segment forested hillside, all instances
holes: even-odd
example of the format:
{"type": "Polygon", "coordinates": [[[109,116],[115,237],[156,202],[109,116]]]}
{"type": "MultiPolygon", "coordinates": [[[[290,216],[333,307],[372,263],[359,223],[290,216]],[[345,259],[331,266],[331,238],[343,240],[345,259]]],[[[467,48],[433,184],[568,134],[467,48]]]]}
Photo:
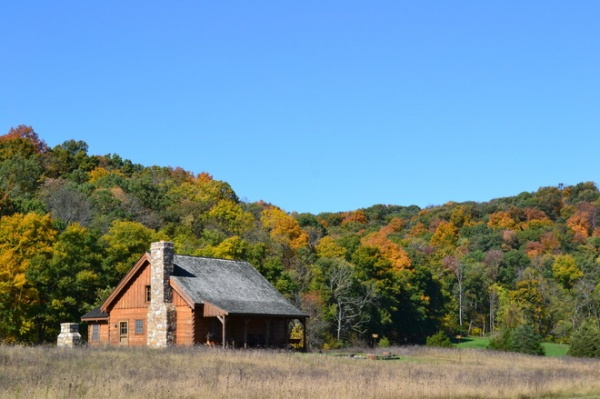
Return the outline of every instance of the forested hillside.
{"type": "Polygon", "coordinates": [[[152,242],[159,239],[174,241],[177,253],[248,260],[289,299],[310,314],[309,331],[312,347],[368,341],[374,332],[394,343],[421,342],[441,329],[449,334],[486,334],[527,324],[548,340],[564,342],[586,317],[597,319],[600,307],[600,193],[595,183],[585,182],[572,186],[542,187],[538,191],[479,203],[451,203],[422,209],[416,206],[377,205],[349,212],[313,214],[290,214],[273,204],[241,202],[229,185],[204,173],[196,175],[180,168],[140,165],[115,155],[89,155],[86,142],[71,140],[50,149],[30,127],[20,126],[0,137],[0,342],[36,342],[55,341],[60,321],[77,321],[81,315],[99,304],[152,242]]]}

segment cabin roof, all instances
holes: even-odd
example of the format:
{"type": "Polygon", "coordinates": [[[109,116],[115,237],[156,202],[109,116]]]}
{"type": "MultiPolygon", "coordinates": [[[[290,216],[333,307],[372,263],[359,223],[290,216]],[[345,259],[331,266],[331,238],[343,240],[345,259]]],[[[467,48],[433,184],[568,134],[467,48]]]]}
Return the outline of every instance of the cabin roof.
{"type": "Polygon", "coordinates": [[[174,269],[171,278],[194,303],[201,304],[209,303],[231,314],[266,315],[288,317],[306,317],[307,315],[291,305],[249,262],[220,259],[179,255],[174,255],[173,261],[174,269]]]}

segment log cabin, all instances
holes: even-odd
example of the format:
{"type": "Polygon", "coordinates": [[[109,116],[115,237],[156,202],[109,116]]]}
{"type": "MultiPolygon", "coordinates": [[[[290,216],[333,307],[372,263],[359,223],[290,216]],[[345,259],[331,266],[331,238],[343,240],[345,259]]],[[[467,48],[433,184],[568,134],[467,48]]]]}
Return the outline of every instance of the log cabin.
{"type": "Polygon", "coordinates": [[[106,345],[145,346],[159,348],[174,345],[195,345],[202,344],[236,348],[261,347],[289,347],[291,343],[302,343],[302,350],[306,349],[306,320],[308,316],[292,305],[248,262],[231,260],[179,255],[175,254],[173,243],[162,241],[152,243],[150,253],[144,254],[124,277],[101,306],[82,316],[81,321],[88,323],[88,344],[93,345],[106,345]],[[303,338],[290,339],[290,325],[294,321],[302,324],[303,338]]]}

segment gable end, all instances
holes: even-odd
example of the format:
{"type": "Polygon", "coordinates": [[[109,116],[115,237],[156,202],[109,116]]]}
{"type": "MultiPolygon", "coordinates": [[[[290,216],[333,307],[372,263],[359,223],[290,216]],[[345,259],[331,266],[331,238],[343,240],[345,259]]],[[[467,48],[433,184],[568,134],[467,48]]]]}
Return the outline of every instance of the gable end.
{"type": "Polygon", "coordinates": [[[149,267],[150,263],[150,257],[148,253],[145,253],[137,262],[133,268],[126,274],[109,296],[100,307],[100,311],[104,313],[108,313],[116,301],[124,291],[128,285],[145,267],[149,267]]]}

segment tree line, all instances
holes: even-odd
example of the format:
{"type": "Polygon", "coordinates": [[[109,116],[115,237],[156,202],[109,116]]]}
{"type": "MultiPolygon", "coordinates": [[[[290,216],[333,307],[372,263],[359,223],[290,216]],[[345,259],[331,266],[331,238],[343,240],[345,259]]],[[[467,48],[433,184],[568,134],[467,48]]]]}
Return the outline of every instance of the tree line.
{"type": "Polygon", "coordinates": [[[284,295],[309,314],[309,340],[312,347],[335,347],[369,341],[374,333],[393,343],[422,343],[435,334],[497,335],[524,328],[552,342],[566,342],[587,320],[597,327],[600,311],[600,192],[593,181],[569,186],[543,187],[534,192],[483,202],[448,203],[430,207],[379,205],[347,212],[291,214],[271,203],[241,201],[228,183],[214,179],[207,173],[195,174],[177,167],[143,166],[114,154],[90,156],[86,142],[71,140],[50,148],[30,126],[17,126],[0,138],[0,342],[54,342],[61,322],[79,320],[80,316],[100,304],[153,240],[170,240],[180,254],[248,260],[284,295]]]}

